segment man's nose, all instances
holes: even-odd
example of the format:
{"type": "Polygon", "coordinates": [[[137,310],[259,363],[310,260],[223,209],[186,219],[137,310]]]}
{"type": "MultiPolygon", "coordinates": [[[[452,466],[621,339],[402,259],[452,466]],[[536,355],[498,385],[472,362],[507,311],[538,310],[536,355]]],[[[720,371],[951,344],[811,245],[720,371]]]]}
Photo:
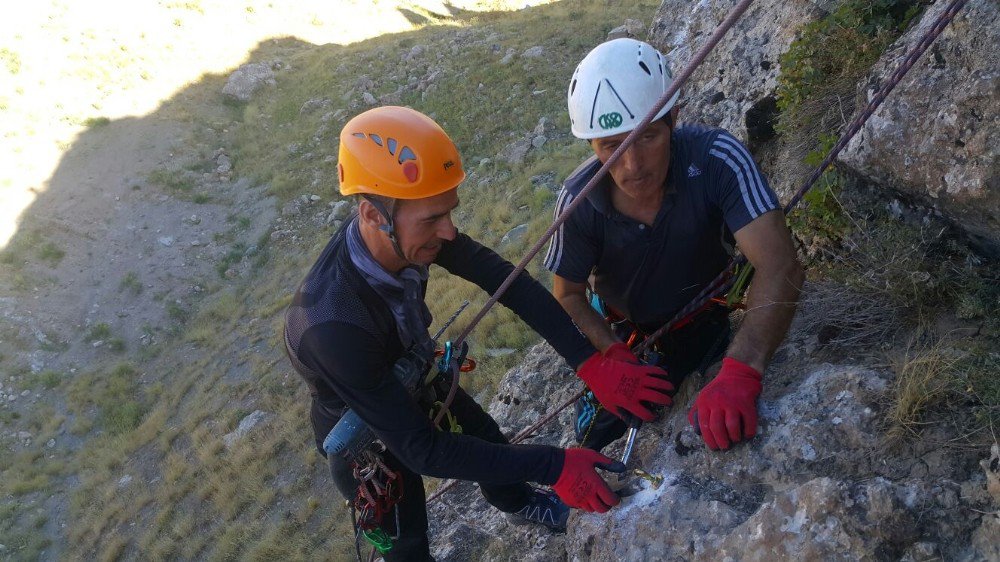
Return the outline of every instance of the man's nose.
{"type": "Polygon", "coordinates": [[[623,172],[630,173],[638,172],[641,167],[641,158],[635,146],[630,146],[621,156],[618,161],[618,165],[623,172]]]}
{"type": "Polygon", "coordinates": [[[457,234],[457,230],[453,223],[451,216],[449,215],[440,219],[437,236],[442,239],[449,241],[454,240],[457,234]]]}

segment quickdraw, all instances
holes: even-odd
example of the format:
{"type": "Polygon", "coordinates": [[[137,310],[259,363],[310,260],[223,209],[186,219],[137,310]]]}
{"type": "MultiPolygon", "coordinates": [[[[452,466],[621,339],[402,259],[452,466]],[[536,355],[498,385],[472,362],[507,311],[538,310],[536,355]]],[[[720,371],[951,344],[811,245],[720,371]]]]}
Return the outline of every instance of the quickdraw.
{"type": "Polygon", "coordinates": [[[358,526],[363,530],[372,530],[380,525],[384,517],[402,498],[402,487],[399,481],[399,474],[388,467],[384,462],[379,454],[368,453],[364,462],[355,462],[353,473],[359,484],[357,494],[353,503],[359,514],[358,526]]]}
{"type": "Polygon", "coordinates": [[[383,554],[391,550],[394,540],[398,538],[400,530],[398,505],[403,497],[403,488],[399,473],[388,467],[383,460],[380,452],[369,450],[353,462],[353,475],[359,484],[356,495],[351,504],[355,527],[357,534],[363,536],[377,550],[383,554]],[[383,519],[391,511],[395,511],[395,536],[390,536],[382,527],[383,519]]]}

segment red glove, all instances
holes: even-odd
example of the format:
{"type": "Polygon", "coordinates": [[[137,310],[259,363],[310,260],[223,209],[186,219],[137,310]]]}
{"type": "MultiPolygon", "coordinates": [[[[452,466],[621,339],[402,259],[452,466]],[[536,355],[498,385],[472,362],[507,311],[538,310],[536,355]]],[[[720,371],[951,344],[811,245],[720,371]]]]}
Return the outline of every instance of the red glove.
{"type": "Polygon", "coordinates": [[[757,426],[756,400],[762,390],[761,375],[756,369],[731,357],[723,358],[722,366],[718,374],[699,394],[687,418],[693,427],[699,428],[703,439],[710,449],[728,449],[730,445],[752,437],[756,434],[757,426]]]}
{"type": "Polygon", "coordinates": [[[590,512],[604,513],[620,502],[620,498],[610,489],[606,483],[596,472],[595,465],[612,465],[615,461],[593,450],[578,448],[565,449],[565,458],[562,471],[553,489],[566,505],[590,512]]]}
{"type": "Polygon", "coordinates": [[[605,408],[620,417],[623,412],[628,412],[647,422],[655,420],[655,415],[643,402],[655,405],[669,405],[672,401],[667,393],[673,390],[673,385],[666,380],[666,372],[658,367],[641,364],[624,343],[615,343],[602,355],[596,352],[579,368],[578,375],[586,384],[605,408]]]}

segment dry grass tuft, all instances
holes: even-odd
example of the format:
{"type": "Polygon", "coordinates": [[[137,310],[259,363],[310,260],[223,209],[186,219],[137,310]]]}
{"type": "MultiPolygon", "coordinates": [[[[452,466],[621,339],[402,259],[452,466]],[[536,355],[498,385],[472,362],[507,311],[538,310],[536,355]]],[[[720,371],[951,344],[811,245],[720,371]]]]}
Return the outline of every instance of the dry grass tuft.
{"type": "Polygon", "coordinates": [[[878,293],[863,294],[843,284],[829,280],[807,282],[795,321],[795,332],[816,333],[821,344],[841,347],[868,348],[891,343],[904,327],[900,324],[898,307],[889,299],[878,293]]]}
{"type": "Polygon", "coordinates": [[[940,344],[925,346],[912,342],[903,356],[896,361],[893,367],[897,375],[894,389],[893,400],[888,413],[889,428],[888,435],[890,439],[896,440],[918,436],[922,426],[926,425],[926,415],[934,405],[945,401],[950,390],[954,387],[958,377],[956,366],[961,360],[960,356],[946,349],[940,344]]]}

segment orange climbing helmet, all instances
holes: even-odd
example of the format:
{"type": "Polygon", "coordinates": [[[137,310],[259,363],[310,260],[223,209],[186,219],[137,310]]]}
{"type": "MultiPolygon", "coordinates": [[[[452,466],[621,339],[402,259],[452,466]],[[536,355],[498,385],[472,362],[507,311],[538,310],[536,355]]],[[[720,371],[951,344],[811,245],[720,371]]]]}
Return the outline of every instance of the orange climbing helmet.
{"type": "Polygon", "coordinates": [[[458,186],[466,178],[457,148],[444,130],[434,120],[419,112],[406,107],[386,106],[372,109],[358,115],[349,121],[341,131],[338,170],[341,195],[371,194],[400,199],[420,199],[440,194],[458,186]]]}

